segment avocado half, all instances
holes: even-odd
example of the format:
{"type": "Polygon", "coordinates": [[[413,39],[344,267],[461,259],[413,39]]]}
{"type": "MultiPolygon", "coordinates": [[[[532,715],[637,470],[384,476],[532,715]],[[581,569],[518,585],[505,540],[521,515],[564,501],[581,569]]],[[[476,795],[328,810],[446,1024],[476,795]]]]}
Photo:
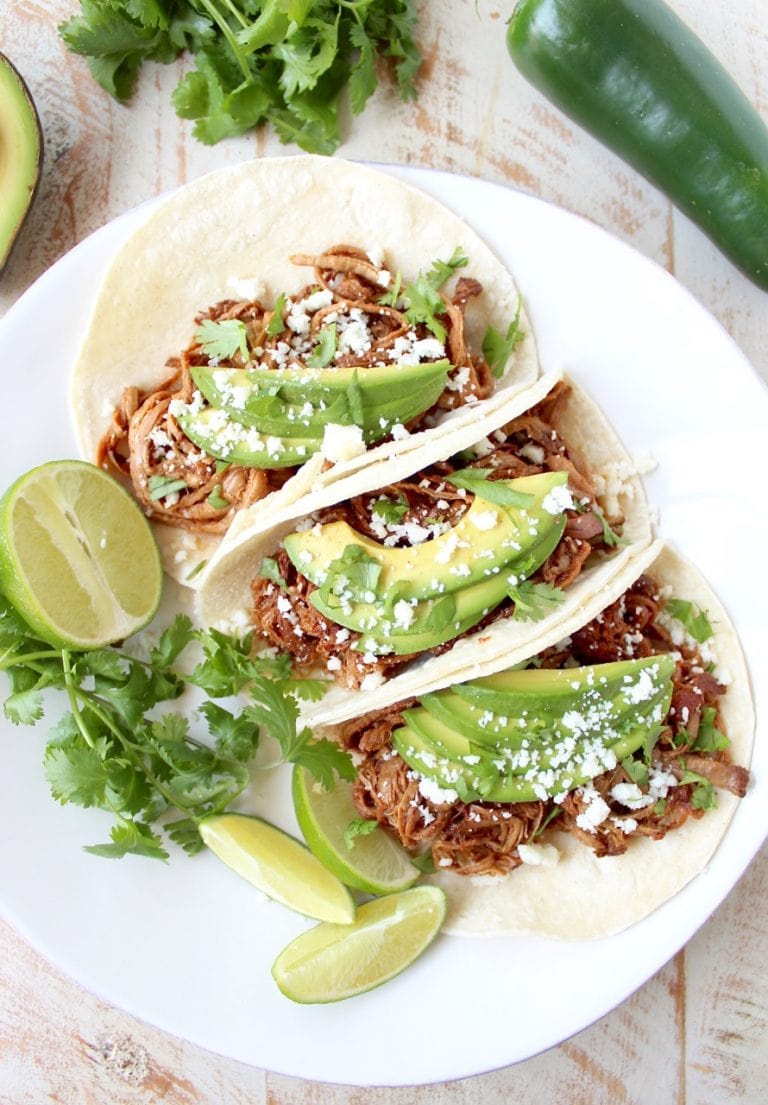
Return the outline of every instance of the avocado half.
{"type": "Polygon", "coordinates": [[[42,133],[37,112],[27,86],[18,72],[8,59],[0,52],[0,272],[4,266],[34,198],[37,189],[42,161],[43,147],[42,133]]]}

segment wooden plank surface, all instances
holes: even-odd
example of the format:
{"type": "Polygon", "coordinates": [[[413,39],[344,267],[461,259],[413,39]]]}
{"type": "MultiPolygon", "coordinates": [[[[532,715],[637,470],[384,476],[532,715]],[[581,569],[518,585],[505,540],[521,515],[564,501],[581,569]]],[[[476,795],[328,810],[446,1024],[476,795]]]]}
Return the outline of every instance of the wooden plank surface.
{"type": "MultiPolygon", "coordinates": [[[[325,1086],[276,1076],[220,1058],[138,1022],[90,995],[39,956],[4,922],[0,926],[0,1105],[155,1105],[363,1105],[454,1105],[484,1102],[568,1101],[570,1105],[763,1103],[768,1082],[768,921],[768,848],[764,848],[737,888],[683,952],[620,1007],[573,1039],[537,1058],[503,1071],[441,1086],[384,1090],[325,1086]]],[[[766,296],[747,282],[650,186],[560,115],[526,85],[507,60],[503,26],[513,5],[483,0],[420,0],[420,39],[425,55],[419,103],[404,106],[389,89],[381,88],[365,115],[349,124],[341,155],[360,159],[432,166],[513,184],[588,217],[666,267],[720,320],[762,374],[768,380],[768,313],[766,296]]],[[[23,72],[40,110],[47,143],[41,192],[0,286],[0,315],[38,275],[83,237],[123,211],[211,168],[284,150],[271,134],[258,134],[207,148],[195,142],[169,106],[169,95],[184,69],[181,63],[144,72],[136,100],[128,109],[114,103],[94,84],[82,60],[65,52],[55,26],[76,8],[74,0],[0,0],[0,47],[23,72]]],[[[719,55],[768,119],[768,10],[764,0],[732,0],[728,5],[672,0],[672,5],[719,55]]]]}

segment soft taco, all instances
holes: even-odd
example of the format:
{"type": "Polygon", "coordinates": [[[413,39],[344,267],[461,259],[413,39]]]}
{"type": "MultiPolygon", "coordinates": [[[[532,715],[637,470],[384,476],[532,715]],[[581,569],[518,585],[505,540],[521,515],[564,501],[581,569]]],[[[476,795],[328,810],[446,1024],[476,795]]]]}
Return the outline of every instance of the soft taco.
{"type": "Polygon", "coordinates": [[[448,931],[472,935],[527,933],[567,939],[591,939],[620,931],[652,912],[701,872],[714,852],[748,786],[755,716],[745,661],[729,617],[701,575],[672,549],[654,545],[617,579],[599,591],[561,640],[546,632],[519,668],[473,679],[468,671],[460,684],[376,711],[334,727],[335,739],[358,754],[353,799],[360,818],[375,820],[436,872],[430,878],[445,888],[449,901],[448,931]]]}
{"type": "Polygon", "coordinates": [[[334,679],[336,684],[312,710],[313,724],[333,722],[359,714],[360,688],[370,710],[456,679],[471,664],[480,661],[492,671],[527,656],[531,639],[587,604],[594,592],[624,568],[651,540],[649,515],[640,478],[600,410],[575,383],[551,375],[483,416],[376,463],[315,493],[289,498],[287,487],[275,497],[278,508],[243,511],[199,580],[196,607],[201,623],[253,628],[255,645],[288,652],[302,670],[334,679]]]}
{"type": "Polygon", "coordinates": [[[435,199],[383,173],[325,157],[262,159],[217,171],[185,187],[161,204],[122,247],[105,278],[73,375],[72,400],[82,453],[128,480],[157,529],[166,568],[182,582],[209,555],[238,512],[278,490],[315,457],[306,486],[319,488],[360,465],[360,454],[399,450],[412,434],[458,423],[536,379],[538,366],[531,329],[512,277],[474,231],[435,199]]]}

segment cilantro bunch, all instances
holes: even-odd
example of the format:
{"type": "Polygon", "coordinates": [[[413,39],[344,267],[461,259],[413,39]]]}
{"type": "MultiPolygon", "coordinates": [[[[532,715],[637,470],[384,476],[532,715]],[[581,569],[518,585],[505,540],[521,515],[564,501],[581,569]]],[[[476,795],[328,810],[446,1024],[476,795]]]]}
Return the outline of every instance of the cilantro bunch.
{"type": "Polygon", "coordinates": [[[377,84],[377,57],[393,58],[395,75],[402,100],[416,98],[414,79],[422,59],[413,35],[416,19],[413,0],[80,0],[81,13],[62,24],[59,31],[70,50],[86,57],[93,76],[113,97],[125,102],[131,97],[142,61],[169,63],[186,51],[193,55],[195,68],[183,78],[171,97],[179,116],[196,121],[193,133],[200,141],[210,145],[270,121],[283,143],[294,142],[310,153],[332,154],[340,142],[339,99],[347,85],[353,114],[360,114],[377,84]]]}
{"type": "Polygon", "coordinates": [[[0,667],[10,679],[10,692],[4,701],[4,716],[14,724],[34,725],[43,718],[49,690],[63,692],[68,707],[53,728],[45,751],[44,770],[53,795],[60,803],[105,809],[115,817],[109,842],[86,847],[86,851],[112,859],[131,854],[167,859],[162,832],[191,855],[204,847],[197,826],[204,817],[224,811],[249,783],[249,767],[264,731],[280,745],[281,761],[301,763],[329,790],[336,776],[355,778],[351,758],[329,739],[313,740],[309,729],[299,730],[297,697],[318,699],[326,687],[321,681],[292,679],[289,657],[253,658],[250,637],[194,629],[186,615],[177,616],[144,660],[113,647],[81,652],[55,648],[34,636],[6,599],[0,595],[0,667]],[[188,715],[170,708],[190,684],[209,696],[196,708],[206,723],[211,740],[203,742],[192,734],[188,715]],[[192,642],[199,644],[203,657],[188,675],[177,671],[173,665],[192,642]],[[236,714],[213,700],[242,694],[247,695],[247,704],[236,714]]]}

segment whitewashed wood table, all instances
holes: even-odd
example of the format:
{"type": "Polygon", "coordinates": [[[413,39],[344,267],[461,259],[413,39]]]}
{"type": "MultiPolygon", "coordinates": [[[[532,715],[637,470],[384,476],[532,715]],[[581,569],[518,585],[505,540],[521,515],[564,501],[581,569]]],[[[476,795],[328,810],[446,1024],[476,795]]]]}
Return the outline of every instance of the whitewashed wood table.
{"type": "MultiPolygon", "coordinates": [[[[221,1058],[138,1022],[90,995],[32,950],[9,925],[0,922],[0,1101],[4,1105],[152,1105],[161,1101],[173,1105],[358,1105],[443,1105],[473,1102],[567,1101],[571,1105],[764,1103],[768,1083],[768,849],[765,845],[740,884],[683,951],[621,1006],[570,1041],[520,1065],[460,1082],[417,1088],[360,1090],[283,1078],[221,1058]]],[[[735,271],[663,197],[568,121],[525,84],[506,57],[504,31],[513,0],[417,0],[424,57],[418,104],[402,105],[391,90],[382,86],[364,115],[350,123],[340,154],[350,158],[431,166],[511,184],[586,216],[668,268],[720,321],[768,380],[768,297],[735,271]]],[[[83,61],[67,53],[57,36],[56,24],[75,10],[75,0],[0,0],[0,47],[24,74],[37,103],[45,132],[46,154],[40,194],[0,286],[0,315],[52,263],[82,238],[124,210],[217,166],[283,151],[273,134],[262,133],[209,148],[197,144],[170,107],[169,96],[184,66],[148,67],[131,108],[117,106],[93,82],[83,61]]],[[[768,120],[768,7],[765,0],[731,0],[727,5],[695,0],[671,0],[671,5],[715,51],[768,120]]]]}

